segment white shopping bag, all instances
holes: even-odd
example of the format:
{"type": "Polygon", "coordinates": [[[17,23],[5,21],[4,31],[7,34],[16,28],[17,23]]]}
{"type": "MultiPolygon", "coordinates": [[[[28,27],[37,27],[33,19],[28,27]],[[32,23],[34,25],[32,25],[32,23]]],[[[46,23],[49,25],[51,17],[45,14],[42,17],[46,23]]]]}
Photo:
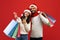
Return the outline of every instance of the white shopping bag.
{"type": "Polygon", "coordinates": [[[4,30],[3,32],[8,36],[9,36],[9,34],[14,27],[16,27],[17,23],[18,24],[16,20],[15,22],[14,18],[7,26],[4,30]]]}

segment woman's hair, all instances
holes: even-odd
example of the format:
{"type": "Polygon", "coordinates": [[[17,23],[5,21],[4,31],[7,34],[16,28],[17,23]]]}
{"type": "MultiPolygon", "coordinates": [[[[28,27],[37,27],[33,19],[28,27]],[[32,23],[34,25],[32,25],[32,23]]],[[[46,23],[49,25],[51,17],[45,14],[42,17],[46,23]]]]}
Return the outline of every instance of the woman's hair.
{"type": "MultiPolygon", "coordinates": [[[[30,14],[29,15],[26,20],[27,24],[28,23],[31,21],[30,14]]],[[[24,12],[23,15],[21,18],[21,20],[25,19],[26,18],[24,12]]]]}

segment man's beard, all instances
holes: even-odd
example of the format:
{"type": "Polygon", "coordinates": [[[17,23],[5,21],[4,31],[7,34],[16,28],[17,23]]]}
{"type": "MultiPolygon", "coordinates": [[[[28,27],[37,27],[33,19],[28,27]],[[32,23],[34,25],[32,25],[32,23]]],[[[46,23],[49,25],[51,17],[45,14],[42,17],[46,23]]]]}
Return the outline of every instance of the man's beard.
{"type": "Polygon", "coordinates": [[[32,12],[34,14],[36,11],[31,10],[31,14],[32,12]]]}
{"type": "Polygon", "coordinates": [[[32,14],[31,15],[32,18],[33,16],[34,15],[36,11],[31,11],[32,14]]]}

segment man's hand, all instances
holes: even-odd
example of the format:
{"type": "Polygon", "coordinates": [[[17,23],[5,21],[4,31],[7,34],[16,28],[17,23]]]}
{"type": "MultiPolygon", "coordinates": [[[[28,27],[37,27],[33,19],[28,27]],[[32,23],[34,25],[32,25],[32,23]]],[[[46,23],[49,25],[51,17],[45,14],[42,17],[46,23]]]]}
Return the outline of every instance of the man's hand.
{"type": "Polygon", "coordinates": [[[47,18],[47,14],[46,16],[45,12],[41,12],[41,16],[42,15],[47,18]]]}

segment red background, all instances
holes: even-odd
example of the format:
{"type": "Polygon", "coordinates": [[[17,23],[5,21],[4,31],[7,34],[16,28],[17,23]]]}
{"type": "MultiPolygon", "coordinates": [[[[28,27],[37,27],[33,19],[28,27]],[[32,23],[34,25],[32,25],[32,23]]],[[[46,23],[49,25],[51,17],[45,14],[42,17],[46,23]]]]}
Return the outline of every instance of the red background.
{"type": "Polygon", "coordinates": [[[60,40],[60,27],[59,23],[60,23],[59,18],[60,16],[59,15],[60,11],[59,13],[60,9],[59,7],[60,7],[59,3],[60,5],[60,1],[58,0],[0,0],[0,40],[14,40],[14,39],[7,37],[3,32],[3,31],[8,24],[12,19],[14,19],[13,13],[15,10],[18,14],[19,17],[22,12],[23,14],[23,10],[29,7],[30,4],[35,3],[38,7],[39,10],[46,12],[55,18],[57,21],[53,27],[51,28],[45,25],[43,28],[44,28],[43,32],[44,30],[44,35],[43,40],[60,40]]]}

